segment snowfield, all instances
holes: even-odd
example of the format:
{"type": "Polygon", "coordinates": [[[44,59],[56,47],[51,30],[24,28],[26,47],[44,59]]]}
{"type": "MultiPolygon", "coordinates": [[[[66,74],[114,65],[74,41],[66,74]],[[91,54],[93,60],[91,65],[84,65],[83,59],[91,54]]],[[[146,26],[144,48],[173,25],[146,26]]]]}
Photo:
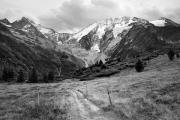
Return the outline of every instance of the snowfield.
{"type": "Polygon", "coordinates": [[[158,27],[164,27],[166,23],[166,21],[164,20],[157,20],[149,22],[151,23],[158,27]]]}

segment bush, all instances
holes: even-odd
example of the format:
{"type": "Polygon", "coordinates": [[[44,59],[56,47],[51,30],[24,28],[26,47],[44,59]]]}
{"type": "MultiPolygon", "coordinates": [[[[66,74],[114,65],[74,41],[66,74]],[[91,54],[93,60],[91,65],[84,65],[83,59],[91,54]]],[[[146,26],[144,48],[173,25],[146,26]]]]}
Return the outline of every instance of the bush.
{"type": "Polygon", "coordinates": [[[174,56],[175,54],[173,50],[171,48],[168,53],[168,56],[171,61],[174,60],[174,56]]]}
{"type": "Polygon", "coordinates": [[[142,72],[144,70],[144,66],[142,61],[141,60],[137,60],[139,61],[135,64],[135,68],[137,72],[142,72]]]}

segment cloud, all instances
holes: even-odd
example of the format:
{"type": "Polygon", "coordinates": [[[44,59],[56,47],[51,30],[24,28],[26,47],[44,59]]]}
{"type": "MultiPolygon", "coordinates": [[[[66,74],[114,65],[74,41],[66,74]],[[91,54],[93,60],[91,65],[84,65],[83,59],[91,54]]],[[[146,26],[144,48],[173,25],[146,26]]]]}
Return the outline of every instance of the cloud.
{"type": "Polygon", "coordinates": [[[149,9],[144,9],[144,10],[140,12],[140,16],[144,18],[144,19],[153,20],[156,18],[158,18],[164,16],[164,13],[159,10],[158,8],[154,7],[153,7],[149,9]]]}
{"type": "Polygon", "coordinates": [[[10,0],[2,0],[0,6],[0,18],[5,17],[9,18],[13,20],[23,16],[28,16],[32,19],[37,18],[42,25],[52,28],[58,31],[67,32],[71,31],[72,32],[76,31],[85,27],[97,21],[112,17],[116,17],[127,16],[144,18],[148,20],[154,20],[160,17],[167,17],[177,22],[180,22],[180,0],[147,0],[149,1],[141,0],[25,0],[27,1],[21,0],[14,1],[10,0]]]}
{"type": "Polygon", "coordinates": [[[92,4],[97,5],[95,6],[100,6],[110,8],[117,7],[117,3],[115,1],[111,0],[91,0],[92,4]]]}
{"type": "Polygon", "coordinates": [[[78,29],[80,29],[96,21],[111,17],[114,17],[119,13],[117,12],[121,13],[119,8],[118,10],[117,7],[110,7],[111,5],[115,6],[114,2],[109,1],[107,2],[102,2],[104,3],[100,5],[100,2],[103,0],[97,0],[97,2],[95,2],[91,1],[91,2],[87,4],[83,1],[85,0],[71,0],[65,2],[57,9],[55,9],[51,10],[50,14],[51,14],[50,16],[44,15],[39,17],[40,21],[42,24],[51,26],[55,27],[55,29],[60,31],[63,30],[67,31],[68,30],[74,31],[78,29]],[[52,23],[53,22],[55,23],[52,23]]]}
{"type": "Polygon", "coordinates": [[[8,9],[4,11],[1,11],[0,13],[0,17],[1,19],[5,18],[9,18],[11,22],[12,21],[14,20],[14,16],[16,16],[17,19],[19,16],[20,15],[23,13],[21,11],[16,9],[12,10],[13,9],[8,9]],[[18,13],[18,14],[17,15],[17,13],[18,13]]]}
{"type": "Polygon", "coordinates": [[[36,22],[39,23],[39,20],[31,14],[29,13],[24,12],[19,9],[7,9],[3,11],[0,11],[0,19],[8,18],[10,22],[14,22],[14,21],[19,19],[24,16],[27,17],[36,22]]]}
{"type": "Polygon", "coordinates": [[[171,10],[167,10],[170,11],[164,16],[176,22],[180,23],[180,8],[176,8],[176,9],[171,10]]]}
{"type": "MultiPolygon", "coordinates": [[[[41,23],[49,27],[52,27],[59,31],[71,31],[73,32],[83,28],[90,24],[94,23],[96,21],[102,20],[107,18],[114,17],[129,16],[133,17],[133,16],[142,18],[150,20],[154,20],[159,18],[163,16],[172,18],[177,21],[179,14],[178,10],[174,10],[174,8],[169,8],[169,10],[166,9],[169,7],[163,7],[158,5],[158,4],[162,3],[163,6],[167,6],[167,4],[163,4],[162,2],[164,1],[160,0],[156,0],[157,2],[154,0],[151,0],[147,2],[144,2],[144,0],[138,0],[140,1],[134,0],[88,0],[88,2],[84,0],[67,0],[69,1],[64,1],[60,6],[60,7],[56,9],[52,9],[49,14],[50,15],[43,15],[39,17],[41,23]],[[177,17],[172,17],[175,16],[177,17]]],[[[171,1],[166,3],[171,4],[171,1]]]]}

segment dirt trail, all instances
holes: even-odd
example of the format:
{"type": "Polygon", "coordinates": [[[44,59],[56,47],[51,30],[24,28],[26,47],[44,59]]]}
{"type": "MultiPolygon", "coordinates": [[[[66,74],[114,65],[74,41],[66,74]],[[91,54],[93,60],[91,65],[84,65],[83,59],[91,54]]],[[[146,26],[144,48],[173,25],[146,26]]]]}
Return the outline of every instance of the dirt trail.
{"type": "Polygon", "coordinates": [[[74,90],[70,90],[72,91],[69,91],[71,95],[69,97],[68,101],[70,104],[70,119],[73,120],[115,120],[115,118],[114,118],[110,115],[103,113],[103,112],[99,107],[95,105],[87,99],[84,96],[81,92],[74,90]]]}

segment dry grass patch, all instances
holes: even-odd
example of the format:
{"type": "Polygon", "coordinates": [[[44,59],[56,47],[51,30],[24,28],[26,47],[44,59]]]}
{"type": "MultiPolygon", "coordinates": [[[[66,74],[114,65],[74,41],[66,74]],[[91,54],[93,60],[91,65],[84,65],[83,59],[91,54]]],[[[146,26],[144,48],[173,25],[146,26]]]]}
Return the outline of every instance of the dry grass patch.
{"type": "Polygon", "coordinates": [[[15,119],[20,120],[67,120],[68,118],[67,109],[65,105],[62,109],[60,106],[59,106],[53,103],[42,103],[38,105],[38,104],[33,105],[27,104],[26,104],[22,106],[22,110],[19,112],[20,114],[14,117],[15,119]]]}

